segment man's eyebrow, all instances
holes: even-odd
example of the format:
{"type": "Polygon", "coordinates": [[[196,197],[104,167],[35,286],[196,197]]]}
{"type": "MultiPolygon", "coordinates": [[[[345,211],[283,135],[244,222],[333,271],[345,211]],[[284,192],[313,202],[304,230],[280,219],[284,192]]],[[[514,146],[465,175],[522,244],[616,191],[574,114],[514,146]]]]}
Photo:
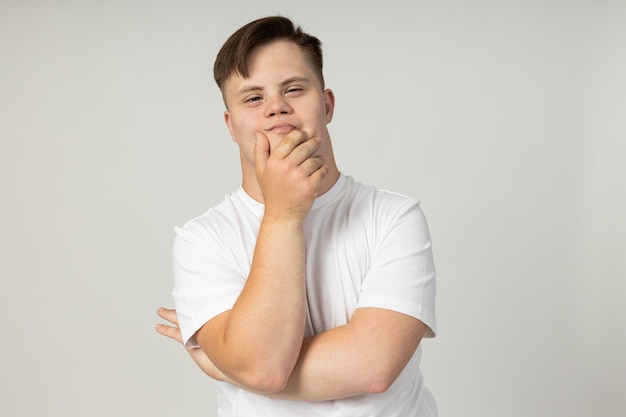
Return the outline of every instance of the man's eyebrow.
{"type": "MultiPolygon", "coordinates": [[[[312,81],[308,78],[303,76],[293,76],[281,82],[279,86],[283,87],[294,82],[309,83],[312,81]]],[[[237,93],[237,95],[241,95],[246,94],[252,92],[263,91],[264,89],[263,87],[254,85],[249,85],[241,88],[237,93]]]]}
{"type": "Polygon", "coordinates": [[[310,79],[306,77],[302,76],[295,76],[287,79],[280,83],[281,86],[283,86],[296,82],[309,83],[310,81],[310,79]]]}
{"type": "Polygon", "coordinates": [[[249,86],[245,86],[240,89],[237,93],[237,95],[242,95],[250,92],[257,91],[262,91],[263,89],[262,87],[258,86],[251,85],[249,86]]]}

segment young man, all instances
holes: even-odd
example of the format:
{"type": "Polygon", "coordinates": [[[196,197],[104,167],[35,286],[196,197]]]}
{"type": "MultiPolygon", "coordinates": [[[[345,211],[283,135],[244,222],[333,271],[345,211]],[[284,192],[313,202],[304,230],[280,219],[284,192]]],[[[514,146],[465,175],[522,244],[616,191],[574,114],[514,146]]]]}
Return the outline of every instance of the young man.
{"type": "Polygon", "coordinates": [[[422,337],[434,337],[436,326],[434,310],[435,276],[428,226],[416,200],[360,184],[340,173],[335,162],[327,126],[332,120],[335,98],[333,92],[323,86],[321,43],[284,17],[271,17],[253,21],[232,34],[218,54],[213,71],[226,105],[224,117],[233,140],[239,145],[243,186],[217,206],[178,229],[174,244],[175,310],[160,309],[158,314],[174,326],[158,325],[158,332],[182,342],[198,365],[217,382],[219,416],[437,416],[436,403],[425,386],[419,368],[422,337]]]}

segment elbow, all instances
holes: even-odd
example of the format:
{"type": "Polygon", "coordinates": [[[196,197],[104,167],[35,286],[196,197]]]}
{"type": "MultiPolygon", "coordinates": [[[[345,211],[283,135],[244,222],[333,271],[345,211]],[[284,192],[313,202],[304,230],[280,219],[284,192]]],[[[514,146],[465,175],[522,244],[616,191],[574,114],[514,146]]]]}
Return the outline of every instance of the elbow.
{"type": "Polygon", "coordinates": [[[252,391],[261,394],[270,394],[277,393],[285,389],[289,378],[285,378],[280,375],[265,375],[262,379],[258,379],[251,381],[247,384],[244,385],[252,391]]]}
{"type": "Polygon", "coordinates": [[[363,380],[364,384],[363,390],[369,394],[381,394],[387,391],[394,383],[399,375],[399,373],[392,369],[373,369],[363,380]]]}
{"type": "Polygon", "coordinates": [[[259,388],[262,392],[266,394],[270,394],[277,393],[285,389],[289,379],[277,374],[276,376],[272,375],[267,380],[263,381],[259,384],[259,388]]]}
{"type": "Polygon", "coordinates": [[[369,382],[365,388],[366,393],[371,394],[381,394],[385,392],[390,388],[394,381],[390,381],[382,378],[381,379],[373,380],[369,382]]]}
{"type": "Polygon", "coordinates": [[[240,381],[241,385],[254,392],[262,394],[270,394],[279,392],[285,389],[289,380],[290,375],[290,371],[279,369],[281,368],[262,367],[258,369],[251,370],[241,377],[240,381]]]}
{"type": "Polygon", "coordinates": [[[296,364],[298,356],[294,355],[288,358],[283,354],[279,355],[266,354],[253,357],[255,358],[248,357],[247,364],[242,369],[242,375],[246,382],[243,385],[250,390],[262,394],[271,394],[283,391],[287,386],[290,380],[296,364]]]}

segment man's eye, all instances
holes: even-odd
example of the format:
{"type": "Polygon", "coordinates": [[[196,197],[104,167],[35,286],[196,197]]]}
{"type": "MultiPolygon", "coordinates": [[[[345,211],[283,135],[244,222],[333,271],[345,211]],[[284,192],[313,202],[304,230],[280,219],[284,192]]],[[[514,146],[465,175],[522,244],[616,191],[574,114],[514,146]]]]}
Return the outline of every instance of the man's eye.
{"type": "Polygon", "coordinates": [[[259,96],[252,96],[245,100],[245,102],[249,103],[254,102],[255,102],[261,99],[261,97],[259,96]]]}
{"type": "Polygon", "coordinates": [[[302,91],[303,89],[299,87],[291,87],[287,89],[287,93],[291,93],[298,92],[302,91]]]}

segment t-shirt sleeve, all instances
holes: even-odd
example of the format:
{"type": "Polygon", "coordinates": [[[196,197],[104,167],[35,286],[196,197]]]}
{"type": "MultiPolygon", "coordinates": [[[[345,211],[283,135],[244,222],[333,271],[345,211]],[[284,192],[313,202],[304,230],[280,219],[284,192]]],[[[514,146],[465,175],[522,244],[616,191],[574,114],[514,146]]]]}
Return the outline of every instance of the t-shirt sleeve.
{"type": "Polygon", "coordinates": [[[172,293],[178,317],[183,343],[188,347],[199,347],[194,335],[205,323],[221,313],[231,309],[243,287],[245,279],[232,261],[228,259],[227,252],[217,239],[213,238],[211,233],[197,226],[177,228],[173,248],[173,264],[174,286],[172,293]]]}
{"type": "Polygon", "coordinates": [[[425,337],[434,337],[436,333],[435,302],[435,270],[432,251],[432,245],[426,220],[417,200],[411,200],[395,212],[382,213],[377,221],[378,238],[371,265],[362,285],[362,291],[357,307],[374,307],[392,310],[417,318],[428,326],[425,337]]]}

